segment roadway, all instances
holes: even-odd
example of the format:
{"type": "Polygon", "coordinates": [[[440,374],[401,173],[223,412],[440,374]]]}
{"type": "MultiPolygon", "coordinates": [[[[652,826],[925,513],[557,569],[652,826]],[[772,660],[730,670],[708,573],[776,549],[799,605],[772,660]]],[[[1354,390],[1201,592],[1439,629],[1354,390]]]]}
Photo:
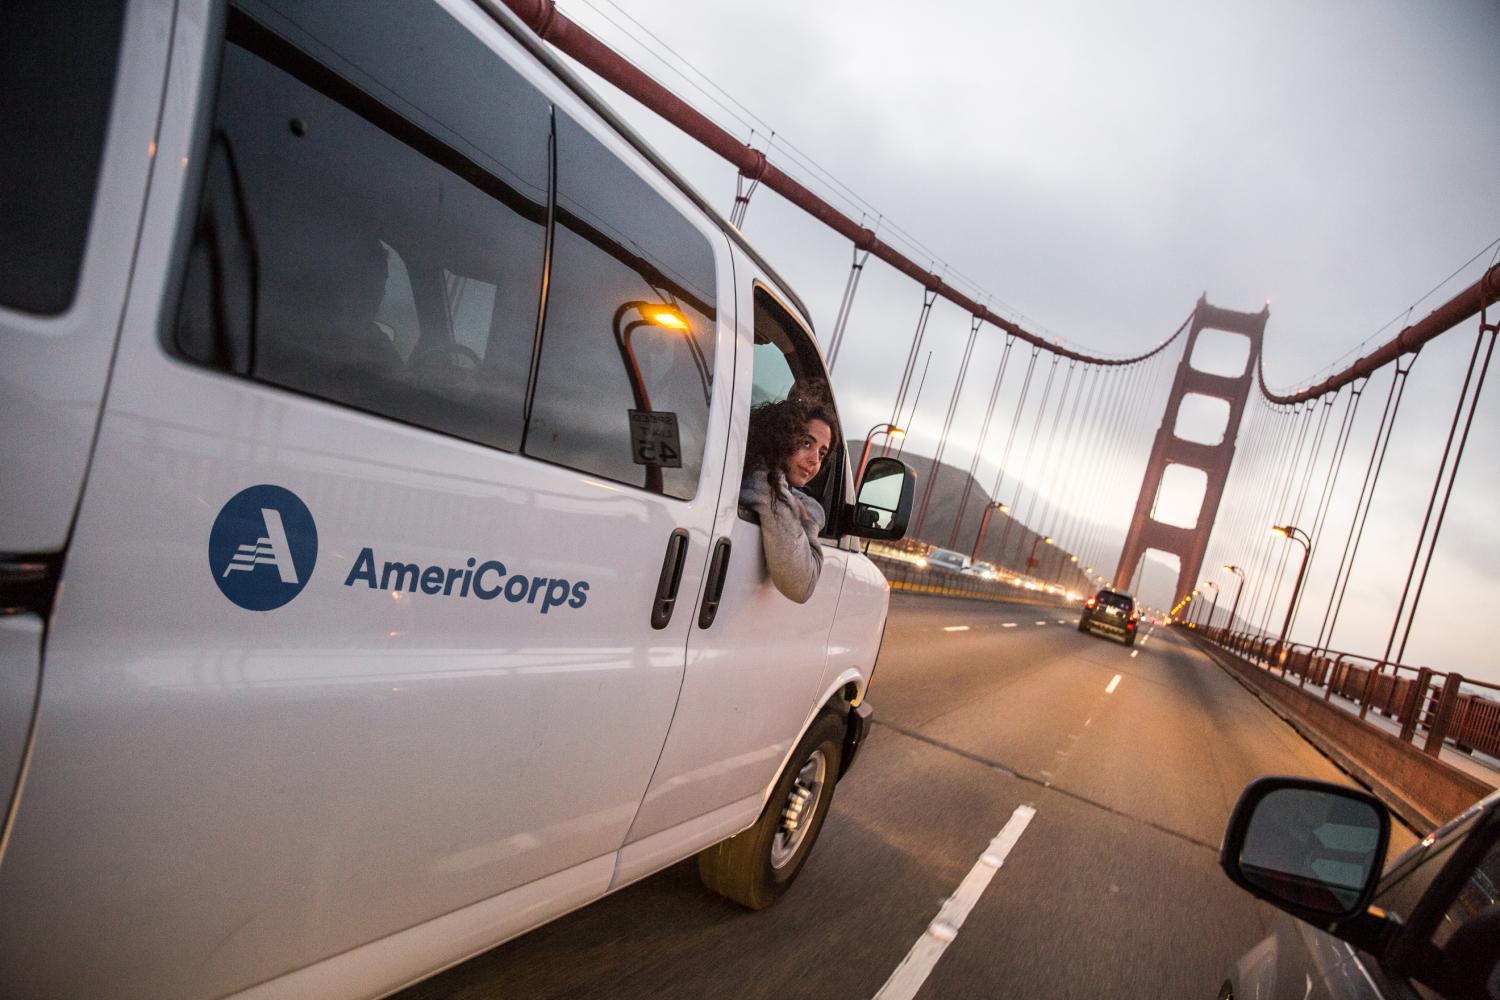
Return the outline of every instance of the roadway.
{"type": "MultiPolygon", "coordinates": [[[[1177,633],[1147,629],[1135,648],[1076,631],[1077,616],[1064,609],[897,594],[870,696],[877,724],[854,770],[838,788],[830,816],[797,885],[772,909],[752,914],[700,888],[694,861],[685,862],[402,993],[401,1000],[632,997],[866,998],[875,996],[1002,830],[1030,819],[916,995],[924,1000],[970,997],[1213,998],[1230,964],[1265,935],[1269,910],[1230,884],[1216,865],[1217,846],[1231,806],[1245,783],[1263,773],[1294,773],[1347,782],[1329,761],[1177,633]]],[[[1409,831],[1397,827],[1393,852],[1415,842],[1409,831]]]]}

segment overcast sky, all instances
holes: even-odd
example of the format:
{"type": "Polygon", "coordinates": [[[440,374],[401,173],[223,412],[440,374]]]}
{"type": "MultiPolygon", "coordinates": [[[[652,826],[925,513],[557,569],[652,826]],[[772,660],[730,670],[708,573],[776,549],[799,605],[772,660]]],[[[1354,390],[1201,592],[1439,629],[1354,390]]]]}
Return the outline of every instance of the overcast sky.
{"type": "MultiPolygon", "coordinates": [[[[627,13],[778,132],[771,159],[803,180],[814,180],[784,143],[812,158],[866,203],[824,184],[815,187],[851,215],[880,211],[947,266],[994,296],[995,307],[1031,328],[1101,354],[1145,351],[1178,328],[1201,293],[1223,307],[1253,312],[1271,301],[1265,348],[1266,381],[1277,390],[1305,384],[1370,337],[1378,344],[1403,324],[1378,331],[1500,234],[1500,3],[1376,2],[1192,4],[997,3],[926,5],[862,2],[736,4],[655,0],[561,0],[559,7],[736,134],[764,149],[768,138],[719,107],[651,53],[627,13]]],[[[1420,518],[1476,324],[1423,352],[1391,453],[1396,474],[1383,479],[1335,645],[1363,652],[1383,649],[1420,518]]],[[[1468,615],[1478,594],[1500,597],[1500,534],[1492,515],[1500,478],[1500,388],[1490,379],[1407,659],[1500,681],[1500,669],[1468,615]]],[[[875,261],[861,286],[834,385],[851,436],[888,415],[921,301],[917,286],[875,261]]],[[[804,297],[823,336],[831,328],[849,263],[849,245],[765,190],[752,201],[744,230],[804,297]]],[[[931,317],[929,382],[913,425],[911,450],[931,454],[967,333],[967,316],[941,302],[931,317]]],[[[727,215],[734,189],[733,170],[602,86],[639,128],[727,215]]],[[[1001,336],[991,328],[980,337],[946,458],[967,465],[1000,353],[1001,336]]],[[[1386,376],[1376,378],[1340,480],[1340,495],[1357,493],[1386,376]]],[[[1128,517],[1159,408],[1141,434],[1139,458],[1119,488],[1120,523],[1128,517]]],[[[1332,576],[1315,558],[1306,599],[1321,612],[1332,576]]],[[[1419,317],[1483,270],[1489,254],[1412,314],[1419,317]]],[[[1327,523],[1332,563],[1349,524],[1336,503],[1327,523]]],[[[1003,433],[992,430],[979,480],[993,482],[1003,433]]],[[[995,422],[1008,421],[1019,374],[1008,375],[995,422]]]]}

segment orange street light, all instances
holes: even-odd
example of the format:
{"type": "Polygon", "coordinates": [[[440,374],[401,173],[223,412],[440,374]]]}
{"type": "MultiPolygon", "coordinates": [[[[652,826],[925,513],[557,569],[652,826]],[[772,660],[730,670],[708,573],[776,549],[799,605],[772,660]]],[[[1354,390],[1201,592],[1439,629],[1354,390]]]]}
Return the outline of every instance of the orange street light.
{"type": "Polygon", "coordinates": [[[890,423],[877,423],[870,430],[866,436],[858,465],[856,471],[856,486],[860,483],[871,451],[872,441],[877,434],[883,434],[892,439],[904,436],[905,432],[902,428],[890,423]]]}

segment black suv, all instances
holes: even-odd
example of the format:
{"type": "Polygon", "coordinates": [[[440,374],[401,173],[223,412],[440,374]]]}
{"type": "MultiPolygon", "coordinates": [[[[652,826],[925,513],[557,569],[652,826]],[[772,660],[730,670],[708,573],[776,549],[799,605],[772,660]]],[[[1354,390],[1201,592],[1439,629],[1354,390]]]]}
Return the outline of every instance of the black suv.
{"type": "Polygon", "coordinates": [[[1129,646],[1134,646],[1139,615],[1132,596],[1107,587],[1085,602],[1078,626],[1080,632],[1101,631],[1120,638],[1129,646]]]}

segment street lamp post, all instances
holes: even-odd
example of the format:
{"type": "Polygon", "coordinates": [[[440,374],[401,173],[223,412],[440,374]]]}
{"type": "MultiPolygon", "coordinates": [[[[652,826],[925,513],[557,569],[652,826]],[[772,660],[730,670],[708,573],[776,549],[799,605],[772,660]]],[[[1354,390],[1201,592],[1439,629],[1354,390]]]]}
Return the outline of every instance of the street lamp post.
{"type": "Polygon", "coordinates": [[[1029,575],[1034,575],[1032,572],[1033,568],[1039,565],[1036,555],[1037,547],[1044,542],[1049,545],[1053,544],[1053,539],[1049,536],[1044,536],[1038,535],[1034,540],[1027,560],[1025,564],[1026,569],[1029,575]]]}
{"type": "Polygon", "coordinates": [[[1271,531],[1295,541],[1303,547],[1302,557],[1286,615],[1278,641],[1278,653],[1284,648],[1293,615],[1304,579],[1311,547],[1311,539],[1308,534],[1295,526],[1287,525],[1283,526],[1272,526],[1271,531]]]}
{"type": "Polygon", "coordinates": [[[885,434],[889,437],[894,438],[904,435],[904,430],[891,423],[878,423],[871,428],[866,437],[856,472],[856,485],[860,482],[871,451],[873,438],[878,434],[885,434]]]}
{"type": "Polygon", "coordinates": [[[1216,582],[1208,580],[1202,582],[1202,586],[1213,588],[1214,596],[1209,609],[1205,626],[1206,628],[1211,629],[1213,625],[1213,620],[1220,591],[1216,582]]]}
{"type": "MultiPolygon", "coordinates": [[[[706,361],[686,319],[679,310],[670,305],[640,301],[627,301],[619,306],[613,316],[612,328],[631,389],[637,411],[649,414],[653,409],[632,342],[632,336],[637,329],[647,327],[684,335],[702,384],[706,407],[710,402],[710,377],[706,361]],[[622,325],[625,315],[634,310],[641,318],[622,325]]],[[[662,464],[653,461],[644,464],[645,490],[657,493],[664,492],[662,464]]]]}
{"type": "Polygon", "coordinates": [[[1235,565],[1225,565],[1223,569],[1237,576],[1238,582],[1227,626],[1232,632],[1239,601],[1245,580],[1245,573],[1241,568],[1235,565]]]}
{"type": "MultiPolygon", "coordinates": [[[[1004,512],[1008,511],[1008,505],[998,501],[990,501],[984,508],[971,555],[971,562],[979,561],[980,548],[992,514],[996,511],[1004,512]]],[[[867,441],[867,451],[869,446],[867,441]]]]}

